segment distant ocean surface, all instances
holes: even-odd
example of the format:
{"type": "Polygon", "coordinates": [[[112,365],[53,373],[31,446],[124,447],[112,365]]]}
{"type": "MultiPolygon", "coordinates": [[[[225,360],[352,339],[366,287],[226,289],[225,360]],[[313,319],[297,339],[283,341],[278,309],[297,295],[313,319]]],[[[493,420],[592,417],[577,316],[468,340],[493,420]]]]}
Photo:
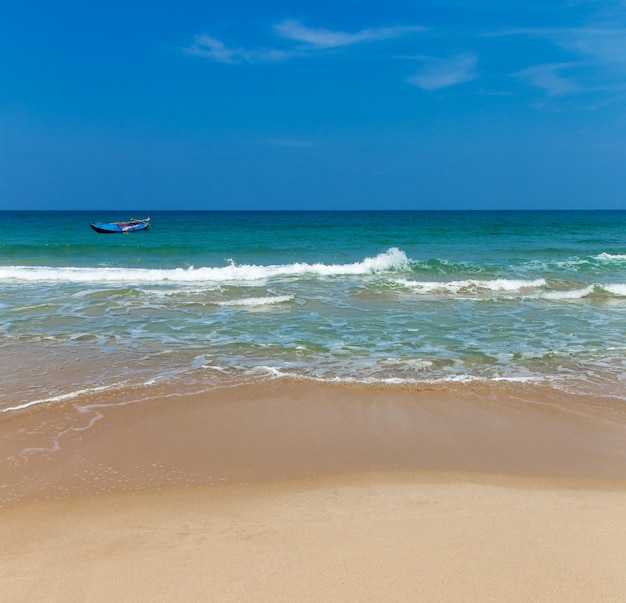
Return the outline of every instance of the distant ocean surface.
{"type": "Polygon", "coordinates": [[[537,383],[574,393],[600,392],[626,399],[626,212],[151,212],[152,226],[147,232],[107,235],[92,232],[89,222],[129,219],[128,212],[18,212],[0,211],[0,411],[10,412],[106,389],[160,383],[195,391],[221,384],[289,376],[322,381],[423,384],[470,381],[537,383]]]}

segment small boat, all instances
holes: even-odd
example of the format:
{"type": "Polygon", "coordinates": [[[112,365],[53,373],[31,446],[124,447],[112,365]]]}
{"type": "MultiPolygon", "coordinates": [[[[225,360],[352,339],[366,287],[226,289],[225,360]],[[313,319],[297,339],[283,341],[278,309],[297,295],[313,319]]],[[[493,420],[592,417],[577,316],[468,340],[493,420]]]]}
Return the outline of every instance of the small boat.
{"type": "Polygon", "coordinates": [[[101,222],[91,223],[90,226],[93,230],[99,233],[121,233],[134,232],[148,229],[150,224],[150,218],[140,219],[131,218],[129,221],[123,222],[117,222],[103,223],[101,222]]]}

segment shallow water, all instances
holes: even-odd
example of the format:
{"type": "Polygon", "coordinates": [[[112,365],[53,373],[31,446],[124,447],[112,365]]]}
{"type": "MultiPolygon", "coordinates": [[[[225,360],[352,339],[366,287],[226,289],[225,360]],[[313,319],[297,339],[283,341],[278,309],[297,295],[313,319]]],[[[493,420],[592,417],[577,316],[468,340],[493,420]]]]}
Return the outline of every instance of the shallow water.
{"type": "Polygon", "coordinates": [[[100,235],[90,230],[88,222],[130,218],[126,212],[0,212],[0,409],[4,412],[111,388],[160,383],[196,391],[220,383],[250,381],[284,375],[327,381],[418,383],[485,381],[533,382],[573,392],[603,392],[626,400],[626,212],[154,212],[149,231],[123,235],[100,235]]]}

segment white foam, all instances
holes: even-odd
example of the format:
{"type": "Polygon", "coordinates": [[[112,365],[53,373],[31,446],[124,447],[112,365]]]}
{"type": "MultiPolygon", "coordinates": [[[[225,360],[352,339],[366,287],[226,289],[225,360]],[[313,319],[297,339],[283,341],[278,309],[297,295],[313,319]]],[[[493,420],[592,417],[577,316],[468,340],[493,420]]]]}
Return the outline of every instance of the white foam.
{"type": "Polygon", "coordinates": [[[3,408],[0,408],[1,413],[26,409],[32,406],[63,401],[79,397],[79,396],[87,394],[96,393],[120,387],[120,383],[115,385],[103,386],[83,389],[60,395],[28,402],[15,406],[3,408]]]}
{"type": "Polygon", "coordinates": [[[256,281],[278,276],[295,276],[309,274],[319,276],[334,276],[370,274],[407,266],[409,261],[405,253],[397,248],[392,248],[374,257],[350,264],[296,263],[281,265],[237,265],[231,260],[229,265],[222,267],[214,267],[162,269],[149,269],[106,267],[80,267],[12,266],[0,267],[0,281],[30,282],[111,283],[176,283],[256,281]]]}
{"type": "Polygon", "coordinates": [[[282,296],[255,297],[247,298],[243,298],[226,301],[218,302],[218,305],[228,307],[228,306],[255,307],[279,304],[291,301],[294,299],[294,295],[286,295],[282,296]]]}
{"type": "Polygon", "coordinates": [[[608,292],[614,295],[621,296],[626,296],[626,284],[606,284],[601,287],[608,292]]]}
{"type": "Polygon", "coordinates": [[[558,291],[551,291],[543,292],[539,297],[543,299],[554,300],[564,300],[581,299],[593,293],[595,287],[594,285],[590,285],[584,288],[558,291]]]}
{"type": "Polygon", "coordinates": [[[421,293],[429,294],[438,292],[455,294],[460,292],[467,291],[517,292],[528,289],[539,288],[547,285],[544,278],[532,280],[508,279],[495,279],[489,280],[469,279],[457,281],[443,282],[421,281],[413,281],[405,279],[396,279],[396,283],[421,293]]]}
{"type": "Polygon", "coordinates": [[[614,262],[621,262],[626,261],[626,254],[612,254],[604,252],[594,257],[597,261],[614,262]]]}
{"type": "Polygon", "coordinates": [[[378,376],[364,377],[339,376],[325,377],[285,371],[278,367],[272,366],[258,366],[248,372],[248,374],[264,376],[274,379],[294,379],[324,383],[352,384],[375,385],[379,384],[398,385],[412,385],[429,384],[436,385],[450,383],[471,383],[475,382],[490,383],[498,382],[521,383],[538,383],[543,381],[544,377],[537,375],[518,375],[504,376],[500,375],[484,376],[465,374],[444,375],[430,378],[382,377],[378,376]]]}

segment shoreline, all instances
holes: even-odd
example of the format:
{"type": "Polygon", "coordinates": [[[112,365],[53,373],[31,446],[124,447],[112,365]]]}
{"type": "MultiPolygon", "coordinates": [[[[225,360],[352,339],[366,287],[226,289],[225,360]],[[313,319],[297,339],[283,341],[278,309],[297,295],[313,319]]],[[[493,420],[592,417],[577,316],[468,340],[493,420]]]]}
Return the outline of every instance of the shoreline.
{"type": "Polygon", "coordinates": [[[377,471],[453,472],[563,479],[626,480],[626,407],[618,400],[569,395],[548,388],[524,385],[450,384],[438,387],[375,386],[317,383],[286,379],[277,379],[186,394],[169,390],[163,385],[149,389],[95,392],[81,398],[25,410],[0,419],[0,471],[5,477],[0,492],[0,504],[5,506],[27,501],[133,490],[149,490],[206,484],[267,482],[377,471]]]}

